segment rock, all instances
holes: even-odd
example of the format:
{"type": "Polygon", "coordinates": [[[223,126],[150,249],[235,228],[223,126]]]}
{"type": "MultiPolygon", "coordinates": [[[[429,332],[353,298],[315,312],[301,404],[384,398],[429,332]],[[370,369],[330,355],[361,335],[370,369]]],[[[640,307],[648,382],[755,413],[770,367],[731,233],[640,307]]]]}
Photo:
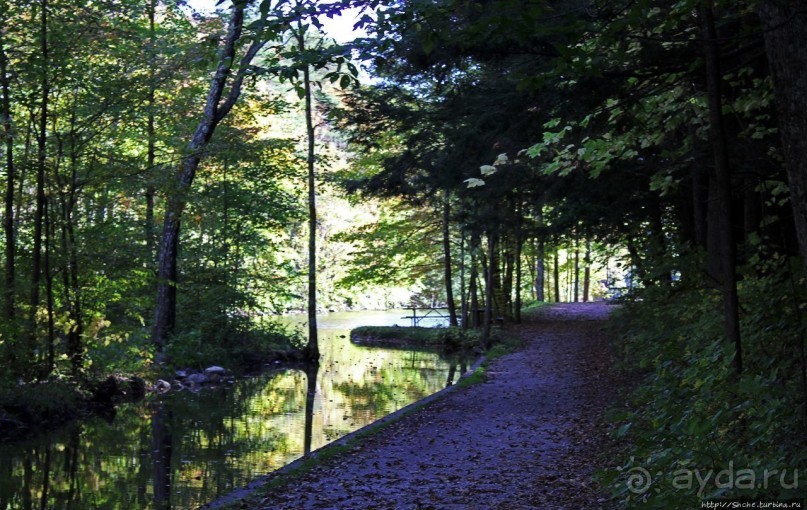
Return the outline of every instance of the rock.
{"type": "Polygon", "coordinates": [[[187,376],[184,380],[185,383],[194,386],[202,385],[208,382],[209,378],[205,375],[200,373],[195,373],[187,376]]]}
{"type": "Polygon", "coordinates": [[[175,377],[180,380],[181,380],[187,377],[189,375],[188,374],[187,370],[177,370],[175,373],[175,377]]]}
{"type": "Polygon", "coordinates": [[[171,384],[165,380],[159,379],[154,383],[153,391],[162,394],[167,393],[171,388],[171,384]]]}
{"type": "Polygon", "coordinates": [[[224,375],[227,371],[225,369],[219,366],[210,366],[204,370],[204,374],[209,377],[214,374],[216,374],[220,377],[224,375]]]}

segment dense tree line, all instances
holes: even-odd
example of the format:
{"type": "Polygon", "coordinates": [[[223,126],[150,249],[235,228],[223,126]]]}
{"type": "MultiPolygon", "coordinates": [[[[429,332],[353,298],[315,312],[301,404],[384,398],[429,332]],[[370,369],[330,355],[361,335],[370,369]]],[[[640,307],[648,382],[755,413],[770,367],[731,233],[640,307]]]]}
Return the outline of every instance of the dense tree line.
{"type": "MultiPolygon", "coordinates": [[[[774,458],[802,467],[803,425],[807,417],[807,368],[803,332],[805,223],[803,136],[804,26],[807,15],[798,2],[757,1],[523,2],[511,1],[380,2],[380,13],[362,20],[371,35],[360,48],[381,79],[347,98],[349,108],[333,114],[359,152],[377,155],[345,181],[347,189],[369,195],[396,196],[409,203],[430,208],[467,250],[461,256],[445,251],[447,286],[459,279],[449,264],[452,257],[478,277],[462,290],[463,312],[485,303],[484,327],[497,315],[511,311],[525,285],[517,281],[521,260],[529,261],[541,292],[559,292],[556,282],[548,285],[547,273],[559,246],[570,248],[572,265],[580,264],[580,250],[615,253],[640,283],[634,296],[642,298],[623,317],[631,361],[656,371],[647,379],[637,412],[625,417],[620,436],[635,424],[636,457],[651,458],[664,473],[693,461],[715,466],[734,458],[770,468],[774,458]],[[788,450],[756,448],[762,437],[788,450]],[[776,387],[776,397],[762,397],[776,387]]],[[[666,509],[679,496],[662,491],[655,506],[666,509]]],[[[628,500],[639,498],[622,484],[620,494],[628,500]]],[[[579,265],[572,294],[580,293],[579,265]]]]}
{"type": "MultiPolygon", "coordinates": [[[[296,76],[307,68],[326,101],[330,83],[349,85],[356,68],[317,31],[317,17],[329,9],[302,2],[235,2],[209,14],[195,13],[182,2],[165,1],[93,3],[47,0],[39,2],[8,1],[0,5],[0,108],[4,185],[4,254],[2,354],[9,363],[8,381],[43,379],[54,373],[80,375],[92,367],[102,372],[174,357],[191,363],[215,353],[257,350],[261,343],[288,349],[287,336],[261,319],[265,314],[307,308],[302,296],[304,277],[320,272],[333,281],[339,267],[309,270],[302,240],[326,235],[318,230],[308,236],[301,172],[307,161],[334,159],[334,143],[324,140],[317,156],[299,146],[306,131],[298,94],[306,85],[296,76]]],[[[327,281],[318,307],[339,306],[351,296],[327,281]]],[[[320,223],[324,229],[340,228],[341,212],[320,223]]],[[[339,245],[324,245],[320,250],[331,254],[339,245]]]]}

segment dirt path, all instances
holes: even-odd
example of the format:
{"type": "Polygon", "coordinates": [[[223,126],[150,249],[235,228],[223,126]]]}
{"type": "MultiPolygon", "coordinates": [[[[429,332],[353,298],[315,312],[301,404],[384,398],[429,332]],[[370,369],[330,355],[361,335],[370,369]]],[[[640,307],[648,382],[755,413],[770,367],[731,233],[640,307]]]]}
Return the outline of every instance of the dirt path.
{"type": "Polygon", "coordinates": [[[602,329],[610,309],[603,303],[557,305],[542,309],[515,330],[526,340],[524,349],[491,362],[486,383],[455,390],[423,409],[407,416],[368,439],[346,455],[310,471],[291,484],[275,490],[244,508],[287,509],[504,509],[607,508],[607,501],[591,484],[591,474],[599,467],[591,464],[605,439],[599,420],[613,390],[610,350],[602,329]]]}

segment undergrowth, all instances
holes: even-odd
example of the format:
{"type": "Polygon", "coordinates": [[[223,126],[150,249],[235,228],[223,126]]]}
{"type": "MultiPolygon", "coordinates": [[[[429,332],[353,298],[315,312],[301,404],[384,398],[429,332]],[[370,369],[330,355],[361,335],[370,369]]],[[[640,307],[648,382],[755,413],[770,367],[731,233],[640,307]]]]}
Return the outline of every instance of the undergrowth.
{"type": "Polygon", "coordinates": [[[270,321],[263,321],[256,324],[235,324],[216,332],[215,337],[208,337],[202,328],[197,328],[176,336],[166,347],[166,353],[170,363],[178,368],[190,367],[201,368],[212,365],[220,365],[237,372],[242,372],[258,367],[279,355],[302,349],[304,342],[301,333],[286,325],[270,321]]]}
{"type": "Polygon", "coordinates": [[[734,368],[734,347],[725,340],[719,291],[682,285],[669,289],[643,289],[634,301],[625,303],[612,317],[611,323],[622,337],[627,367],[642,378],[632,397],[628,411],[615,414],[613,434],[623,441],[624,455],[618,467],[601,473],[601,480],[610,486],[618,500],[628,508],[698,508],[704,499],[745,498],[772,500],[804,497],[807,486],[807,444],[805,434],[804,339],[804,279],[796,276],[795,286],[784,264],[764,275],[746,275],[739,284],[744,371],[739,376],[734,368]]]}

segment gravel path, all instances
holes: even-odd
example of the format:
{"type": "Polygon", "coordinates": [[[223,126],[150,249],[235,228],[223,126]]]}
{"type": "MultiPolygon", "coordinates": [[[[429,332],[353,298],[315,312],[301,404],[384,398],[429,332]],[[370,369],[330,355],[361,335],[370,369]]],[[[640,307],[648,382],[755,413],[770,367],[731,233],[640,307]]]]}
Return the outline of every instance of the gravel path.
{"type": "Polygon", "coordinates": [[[523,325],[511,329],[525,340],[524,349],[491,362],[486,383],[458,389],[368,438],[347,454],[314,469],[288,484],[243,504],[243,508],[282,509],[516,509],[607,508],[608,500],[591,485],[591,474],[601,466],[593,465],[606,440],[600,416],[612,398],[615,382],[610,347],[603,331],[610,307],[602,303],[553,305],[526,317],[523,325]]]}

